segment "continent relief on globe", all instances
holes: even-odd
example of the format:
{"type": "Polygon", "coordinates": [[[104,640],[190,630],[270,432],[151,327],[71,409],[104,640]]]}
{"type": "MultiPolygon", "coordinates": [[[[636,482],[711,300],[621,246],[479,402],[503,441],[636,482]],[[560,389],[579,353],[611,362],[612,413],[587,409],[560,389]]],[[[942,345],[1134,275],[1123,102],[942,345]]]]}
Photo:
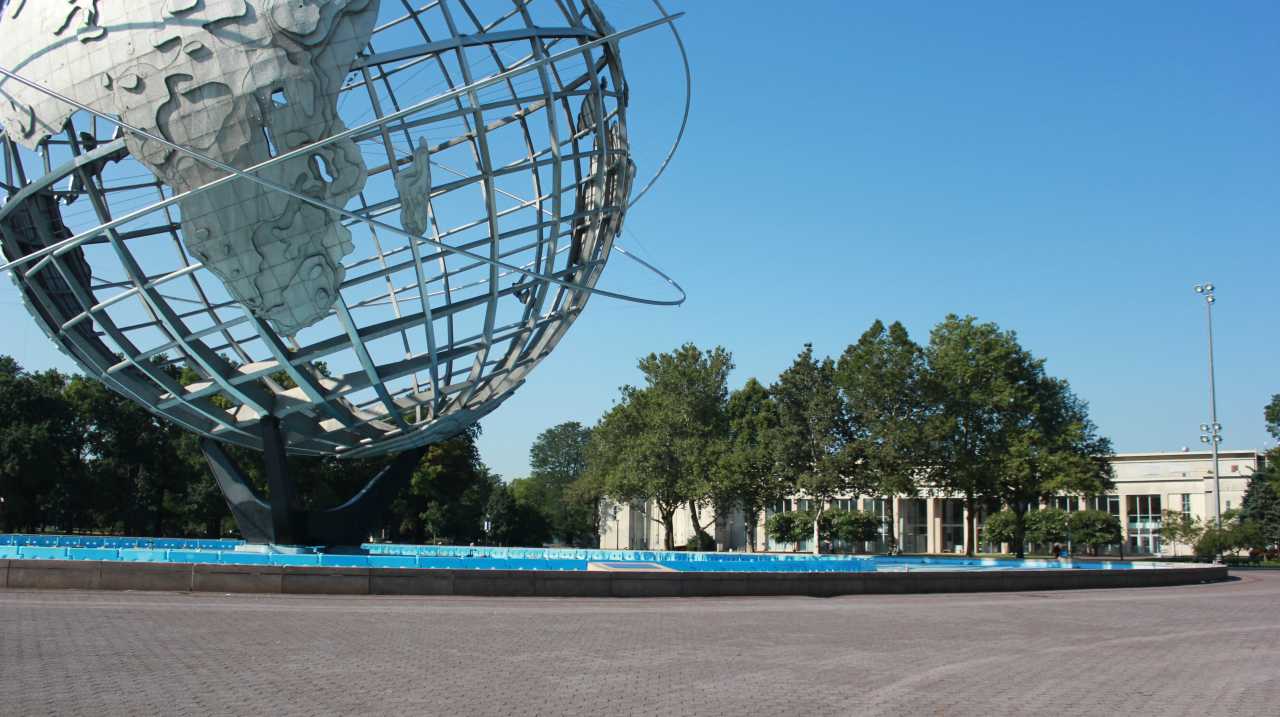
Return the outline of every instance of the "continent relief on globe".
{"type": "MultiPolygon", "coordinates": [[[[101,112],[118,116],[126,123],[236,168],[248,168],[346,129],[336,110],[338,93],[356,55],[369,41],[378,11],[378,0],[10,0],[0,19],[0,66],[101,112]]],[[[257,316],[270,322],[278,333],[291,335],[323,318],[332,307],[344,277],[341,259],[355,249],[337,214],[246,180],[235,180],[179,201],[183,239],[188,250],[223,282],[231,294],[257,316]]],[[[355,143],[345,138],[259,171],[258,176],[336,206],[343,206],[363,189],[368,172],[355,143]]],[[[0,78],[0,122],[12,139],[33,150],[47,136],[62,132],[75,108],[12,79],[0,78]]],[[[129,152],[176,193],[197,188],[223,176],[223,172],[160,143],[130,134],[125,137],[129,152]]]]}

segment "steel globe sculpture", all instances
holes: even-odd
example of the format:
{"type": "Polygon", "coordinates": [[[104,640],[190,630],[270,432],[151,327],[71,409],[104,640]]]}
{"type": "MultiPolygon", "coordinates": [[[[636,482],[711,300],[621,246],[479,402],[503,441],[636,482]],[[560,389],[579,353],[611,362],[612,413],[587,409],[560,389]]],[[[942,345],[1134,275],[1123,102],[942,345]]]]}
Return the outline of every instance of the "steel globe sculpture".
{"type": "Polygon", "coordinates": [[[431,443],[451,438],[497,407],[554,348],[594,294],[618,295],[596,287],[637,191],[627,125],[628,94],[619,41],[675,19],[658,5],[655,19],[619,32],[592,0],[381,2],[377,0],[0,0],[0,103],[6,200],[0,212],[4,265],[46,334],[90,376],[202,437],[202,446],[245,537],[252,542],[339,544],[359,542],[431,443]],[[303,511],[284,467],[285,454],[349,457],[391,456],[388,466],[357,497],[330,510],[303,511]],[[262,450],[271,497],[256,496],[223,443],[262,450]]]}

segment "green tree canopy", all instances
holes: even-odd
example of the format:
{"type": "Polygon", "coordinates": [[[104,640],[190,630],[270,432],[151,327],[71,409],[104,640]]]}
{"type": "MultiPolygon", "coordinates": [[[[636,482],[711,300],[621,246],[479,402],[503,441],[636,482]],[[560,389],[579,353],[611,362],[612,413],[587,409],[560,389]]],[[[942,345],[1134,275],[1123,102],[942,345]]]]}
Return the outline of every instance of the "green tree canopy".
{"type": "Polygon", "coordinates": [[[1017,540],[1018,532],[1018,519],[1011,510],[1003,510],[989,515],[983,526],[984,540],[993,543],[1007,543],[1012,544],[1017,540]]]}
{"type": "MultiPolygon", "coordinates": [[[[1087,405],[1073,394],[1065,381],[1045,376],[1044,361],[1033,356],[1020,345],[1015,334],[990,323],[978,323],[975,318],[950,315],[933,330],[926,352],[925,396],[931,407],[926,421],[927,449],[923,461],[935,488],[964,495],[968,510],[967,543],[972,552],[977,501],[983,496],[998,499],[1011,509],[1016,519],[1015,530],[1025,531],[1024,514],[1040,497],[1062,492],[1079,495],[1103,492],[1111,486],[1107,459],[1111,444],[1097,433],[1087,414],[1087,405]]],[[[1011,542],[1021,551],[1025,541],[1016,534],[1011,542]]]]}
{"type": "Polygon", "coordinates": [[[768,518],[765,527],[766,532],[770,538],[781,543],[789,543],[797,545],[810,534],[812,519],[808,513],[800,511],[776,513],[768,518]]]}
{"type": "Polygon", "coordinates": [[[1164,546],[1173,546],[1176,555],[1177,545],[1195,546],[1203,533],[1204,527],[1200,520],[1189,514],[1185,514],[1180,511],[1165,510],[1162,516],[1160,533],[1164,546]]]}
{"type": "Polygon", "coordinates": [[[971,555],[974,544],[974,520],[979,497],[996,492],[994,481],[1000,470],[1012,433],[1029,402],[1028,392],[1040,374],[1040,364],[1021,348],[1014,333],[1000,330],[994,323],[978,323],[975,318],[950,315],[933,329],[926,352],[925,396],[932,408],[926,424],[928,451],[922,464],[935,488],[963,495],[968,513],[966,544],[971,555]]]}
{"type": "MultiPolygon", "coordinates": [[[[925,364],[924,351],[910,337],[901,323],[895,322],[887,328],[877,319],[856,343],[847,347],[837,363],[835,379],[846,400],[848,413],[865,429],[855,439],[875,494],[883,496],[913,495],[917,492],[916,469],[924,455],[924,423],[928,410],[924,392],[925,364]]],[[[893,516],[889,514],[890,542],[895,542],[892,534],[893,516]]]]}
{"type": "Polygon", "coordinates": [[[1264,410],[1264,418],[1267,430],[1273,438],[1280,442],[1280,394],[1275,394],[1264,410]]]}
{"type": "Polygon", "coordinates": [[[598,500],[592,501],[593,493],[582,493],[587,484],[573,486],[584,477],[587,459],[587,451],[591,430],[577,422],[571,421],[553,426],[538,435],[530,449],[530,476],[518,483],[521,502],[534,508],[545,517],[554,538],[563,543],[579,545],[599,545],[598,500]]]}
{"type": "Polygon", "coordinates": [[[0,356],[0,410],[4,411],[0,425],[0,531],[35,530],[51,527],[70,531],[92,522],[90,498],[93,492],[88,484],[82,461],[86,447],[79,417],[64,398],[68,377],[54,370],[30,374],[10,357],[0,356]]]}
{"type": "Polygon", "coordinates": [[[778,422],[777,406],[765,387],[752,377],[743,387],[730,395],[727,406],[728,436],[713,474],[713,493],[717,495],[715,502],[726,507],[734,505],[742,508],[746,522],[748,548],[754,551],[756,543],[756,526],[758,515],[770,504],[786,496],[789,486],[786,478],[778,471],[776,457],[778,422]]]}
{"type": "Polygon", "coordinates": [[[854,510],[831,510],[827,516],[827,522],[830,526],[829,530],[831,538],[851,546],[876,539],[880,526],[880,519],[876,516],[866,512],[854,510]]]}
{"type": "Polygon", "coordinates": [[[502,546],[541,546],[550,535],[550,526],[543,513],[535,506],[517,499],[511,487],[496,480],[490,490],[484,513],[488,542],[502,546]]]}
{"type": "Polygon", "coordinates": [[[1106,511],[1086,510],[1070,513],[1068,519],[1073,544],[1086,545],[1096,556],[1102,547],[1121,543],[1123,539],[1119,518],[1106,511]]]}
{"type": "MultiPolygon", "coordinates": [[[[1104,493],[1113,487],[1109,459],[1111,448],[1109,440],[1099,435],[1087,412],[1087,404],[1074,395],[1066,381],[1039,375],[1023,397],[1022,416],[1012,416],[1005,453],[998,461],[991,494],[1011,509],[1018,520],[1019,530],[1023,529],[1028,508],[1045,497],[1062,494],[1080,496],[1104,493]]],[[[1018,557],[1023,557],[1023,540],[1015,535],[1014,545],[1018,547],[1018,557]]],[[[1031,542],[1042,543],[1057,542],[1030,537],[1031,542]]]]}
{"type": "Polygon", "coordinates": [[[604,487],[604,493],[618,501],[640,500],[653,502],[664,530],[664,548],[674,550],[674,513],[682,503],[689,507],[695,531],[702,543],[706,534],[700,522],[698,507],[711,496],[714,472],[728,433],[727,405],[727,376],[733,365],[731,355],[721,347],[705,351],[687,343],[672,353],[651,354],[638,362],[645,379],[645,387],[623,386],[620,400],[594,428],[588,450],[588,475],[604,487]]]}
{"type": "MultiPolygon", "coordinates": [[[[1025,514],[1025,537],[1029,542],[1045,546],[1057,543],[1066,543],[1069,536],[1069,513],[1060,509],[1052,508],[1041,509],[1025,514]]],[[[1018,557],[1024,557],[1024,550],[1017,550],[1018,557]]],[[[1017,536],[1015,531],[1015,541],[1017,536]]]]}
{"type": "Polygon", "coordinates": [[[473,426],[454,438],[430,446],[410,479],[409,486],[393,504],[393,513],[399,517],[398,534],[416,543],[423,543],[429,540],[462,544],[483,540],[483,516],[491,493],[500,482],[481,461],[476,443],[479,433],[479,426],[473,426]]]}
{"type": "Polygon", "coordinates": [[[794,476],[795,487],[814,501],[812,529],[815,555],[821,552],[820,523],[827,503],[835,497],[867,493],[874,490],[872,474],[857,454],[859,431],[848,411],[835,380],[835,365],[830,359],[816,360],[811,345],[807,344],[791,366],[784,370],[770,391],[776,401],[779,419],[775,445],[776,459],[780,469],[794,476]]]}

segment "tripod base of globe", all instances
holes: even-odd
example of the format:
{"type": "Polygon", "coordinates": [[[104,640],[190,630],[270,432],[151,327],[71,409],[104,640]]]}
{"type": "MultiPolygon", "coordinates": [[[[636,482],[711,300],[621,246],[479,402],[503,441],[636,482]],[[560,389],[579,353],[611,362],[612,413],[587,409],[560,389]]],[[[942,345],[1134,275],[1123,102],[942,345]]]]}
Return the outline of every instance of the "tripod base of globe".
{"type": "Polygon", "coordinates": [[[427,450],[426,446],[409,449],[399,454],[353,497],[339,506],[322,510],[299,509],[296,484],[288,474],[284,441],[278,419],[269,416],[260,422],[263,442],[263,465],[270,496],[264,500],[253,488],[245,472],[217,441],[201,438],[200,446],[245,541],[251,544],[335,547],[360,545],[368,540],[371,530],[385,514],[391,502],[409,481],[414,470],[427,450]]]}

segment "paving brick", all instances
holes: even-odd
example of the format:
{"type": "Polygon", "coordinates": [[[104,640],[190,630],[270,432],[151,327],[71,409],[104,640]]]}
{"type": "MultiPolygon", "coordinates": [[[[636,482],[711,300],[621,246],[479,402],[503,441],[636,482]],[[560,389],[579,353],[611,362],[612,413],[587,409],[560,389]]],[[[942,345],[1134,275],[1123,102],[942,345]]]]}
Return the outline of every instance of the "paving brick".
{"type": "MultiPolygon", "coordinates": [[[[1274,665],[1280,664],[1280,572],[1242,572],[1232,582],[1159,588],[946,594],[633,599],[343,596],[143,592],[0,590],[0,715],[244,714],[653,715],[931,715],[1118,714],[1271,715],[1280,700],[1274,665]]],[[[192,579],[215,578],[216,565],[196,566],[192,579]]],[[[259,578],[280,580],[281,568],[263,567],[259,578]]]]}

